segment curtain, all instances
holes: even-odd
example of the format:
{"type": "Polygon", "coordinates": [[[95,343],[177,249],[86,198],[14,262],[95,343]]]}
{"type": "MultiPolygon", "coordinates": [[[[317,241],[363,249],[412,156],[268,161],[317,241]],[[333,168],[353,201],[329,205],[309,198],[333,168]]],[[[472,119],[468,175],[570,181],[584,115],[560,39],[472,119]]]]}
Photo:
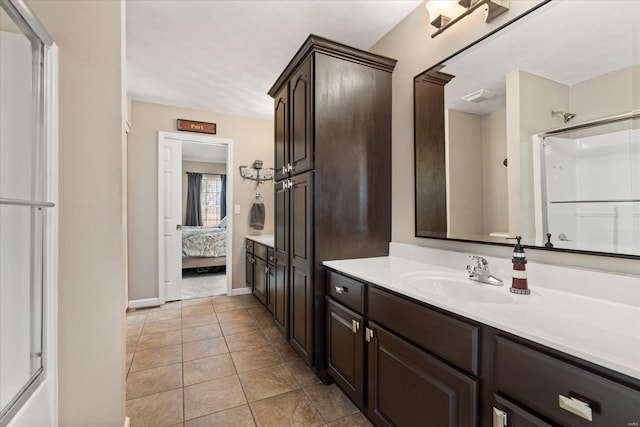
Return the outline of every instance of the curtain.
{"type": "Polygon", "coordinates": [[[185,226],[202,226],[201,205],[201,193],[202,173],[197,173],[187,172],[188,178],[187,201],[185,226]]]}
{"type": "Polygon", "coordinates": [[[221,183],[220,204],[220,218],[221,220],[225,218],[226,214],[226,175],[222,174],[221,176],[220,174],[221,179],[221,183]]]}

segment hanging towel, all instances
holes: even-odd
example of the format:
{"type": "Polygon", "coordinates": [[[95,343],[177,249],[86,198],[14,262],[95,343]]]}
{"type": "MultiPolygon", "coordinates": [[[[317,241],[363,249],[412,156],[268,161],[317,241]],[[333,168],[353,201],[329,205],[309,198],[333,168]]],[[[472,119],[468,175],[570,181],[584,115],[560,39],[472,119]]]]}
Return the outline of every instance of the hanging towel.
{"type": "Polygon", "coordinates": [[[265,208],[264,203],[258,203],[254,202],[251,207],[250,216],[250,227],[259,230],[263,230],[264,226],[265,216],[265,208]]]}

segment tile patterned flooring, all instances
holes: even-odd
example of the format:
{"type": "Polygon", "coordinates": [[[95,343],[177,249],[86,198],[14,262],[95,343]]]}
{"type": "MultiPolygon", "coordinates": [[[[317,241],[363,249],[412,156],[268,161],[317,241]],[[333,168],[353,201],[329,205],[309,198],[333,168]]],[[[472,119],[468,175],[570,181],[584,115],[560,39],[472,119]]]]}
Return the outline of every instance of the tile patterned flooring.
{"type": "Polygon", "coordinates": [[[130,311],[127,315],[127,378],[126,383],[127,411],[132,427],[145,426],[182,426],[186,427],[233,426],[308,426],[361,427],[372,426],[355,406],[335,385],[324,386],[289,345],[273,324],[272,315],[251,294],[233,297],[221,296],[171,302],[157,308],[130,311]]]}

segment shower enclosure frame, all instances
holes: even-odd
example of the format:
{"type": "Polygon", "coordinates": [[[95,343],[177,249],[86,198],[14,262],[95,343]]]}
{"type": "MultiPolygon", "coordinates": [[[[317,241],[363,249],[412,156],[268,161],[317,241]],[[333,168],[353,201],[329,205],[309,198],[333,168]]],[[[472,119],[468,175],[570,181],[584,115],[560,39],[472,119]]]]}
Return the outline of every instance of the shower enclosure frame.
{"type": "MultiPolygon", "coordinates": [[[[533,191],[537,194],[536,200],[540,200],[540,205],[536,210],[536,229],[542,230],[541,235],[535,235],[536,244],[541,246],[544,245],[546,235],[549,231],[548,224],[548,206],[546,172],[546,165],[544,153],[545,145],[544,143],[546,138],[580,130],[612,124],[625,121],[632,121],[640,118],[640,110],[634,110],[629,112],[605,117],[587,121],[573,125],[550,130],[537,134],[533,135],[534,149],[534,162],[539,166],[533,170],[539,170],[540,175],[538,180],[534,180],[536,187],[533,191]]],[[[580,200],[572,201],[581,203],[590,202],[594,203],[613,202],[618,202],[622,200],[580,200]]],[[[632,254],[616,253],[619,256],[635,256],[632,254]]],[[[640,202],[640,200],[623,200],[628,201],[640,202]]],[[[579,252],[583,249],[577,249],[579,252]]]]}

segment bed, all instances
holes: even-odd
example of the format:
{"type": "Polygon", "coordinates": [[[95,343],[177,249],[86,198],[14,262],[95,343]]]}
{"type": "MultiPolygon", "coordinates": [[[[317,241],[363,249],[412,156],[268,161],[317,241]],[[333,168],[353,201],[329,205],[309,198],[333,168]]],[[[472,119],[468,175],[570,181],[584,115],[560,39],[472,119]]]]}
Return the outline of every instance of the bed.
{"type": "Polygon", "coordinates": [[[182,268],[202,268],[226,265],[226,247],[227,227],[200,227],[182,226],[182,268]]]}

